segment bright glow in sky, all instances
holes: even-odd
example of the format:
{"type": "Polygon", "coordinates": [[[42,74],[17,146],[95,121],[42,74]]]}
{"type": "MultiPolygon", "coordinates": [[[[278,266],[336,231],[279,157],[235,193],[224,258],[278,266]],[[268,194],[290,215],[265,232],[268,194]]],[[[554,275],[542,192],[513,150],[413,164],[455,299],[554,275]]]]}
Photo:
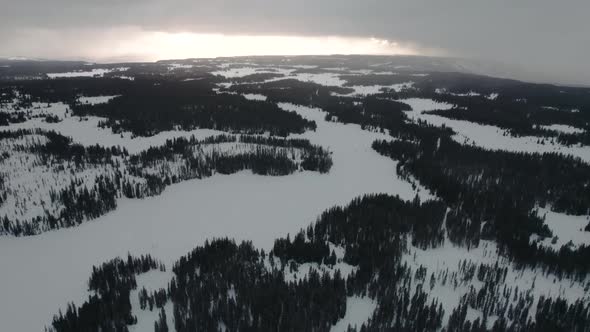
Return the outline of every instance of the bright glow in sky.
{"type": "Polygon", "coordinates": [[[278,36],[253,36],[210,34],[180,33],[148,32],[134,38],[116,43],[116,46],[110,45],[96,51],[95,56],[100,59],[104,50],[104,57],[120,57],[131,56],[147,60],[176,59],[199,57],[237,56],[258,55],[299,55],[356,54],[418,54],[413,48],[400,46],[396,43],[385,40],[372,38],[328,37],[278,36]]]}
{"type": "Polygon", "coordinates": [[[16,50],[15,55],[33,57],[43,53],[43,57],[53,59],[80,59],[103,62],[134,61],[151,61],[167,59],[197,58],[227,56],[270,55],[313,55],[346,54],[400,55],[420,54],[417,48],[382,39],[367,37],[315,36],[282,36],[207,34],[183,32],[167,32],[147,31],[131,27],[99,30],[73,30],[57,33],[51,30],[37,29],[20,31],[18,38],[14,38],[11,47],[16,50]],[[35,43],[29,43],[33,36],[39,41],[35,43]]]}
{"type": "Polygon", "coordinates": [[[314,54],[318,55],[329,54],[415,54],[411,49],[401,47],[393,42],[371,38],[320,37],[269,36],[233,36],[219,35],[173,34],[157,33],[147,38],[152,38],[156,46],[164,46],[155,55],[160,58],[181,57],[197,54],[203,57],[240,55],[291,55],[314,54]]]}

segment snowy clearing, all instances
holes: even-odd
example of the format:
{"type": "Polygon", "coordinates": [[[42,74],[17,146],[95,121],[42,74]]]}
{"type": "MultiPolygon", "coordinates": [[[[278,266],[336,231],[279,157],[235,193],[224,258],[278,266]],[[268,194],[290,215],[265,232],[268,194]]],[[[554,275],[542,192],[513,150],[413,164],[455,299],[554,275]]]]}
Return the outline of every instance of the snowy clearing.
{"type": "Polygon", "coordinates": [[[370,318],[377,306],[377,303],[371,299],[367,297],[348,297],[347,299],[345,316],[341,319],[332,327],[331,332],[346,332],[349,325],[352,327],[356,327],[360,329],[360,326],[364,323],[370,318]]]}
{"type": "Polygon", "coordinates": [[[100,104],[107,103],[111,100],[119,96],[117,95],[113,95],[115,96],[80,96],[77,101],[83,104],[95,105],[100,104]]]}
{"type": "MultiPolygon", "coordinates": [[[[478,277],[466,278],[474,267],[476,272],[478,264],[484,264],[502,269],[507,268],[505,283],[499,283],[497,292],[501,293],[504,285],[510,290],[509,294],[521,293],[533,301],[529,317],[534,317],[537,300],[542,296],[555,298],[560,297],[569,301],[574,301],[578,299],[590,300],[590,295],[585,292],[586,282],[580,282],[566,278],[556,283],[556,276],[543,273],[540,269],[534,270],[530,268],[516,269],[508,259],[497,255],[498,248],[494,242],[482,240],[479,247],[469,249],[455,246],[446,238],[444,246],[434,249],[423,250],[412,246],[409,251],[402,259],[415,271],[421,267],[426,268],[424,280],[413,277],[412,288],[419,284],[423,284],[427,288],[430,299],[437,298],[445,310],[443,325],[447,322],[452,310],[459,304],[462,296],[472,291],[476,293],[485,286],[485,280],[481,281],[478,277]],[[433,273],[434,280],[430,280],[433,273]]],[[[516,302],[516,299],[508,295],[505,301],[516,302]]]]}
{"type": "Polygon", "coordinates": [[[246,76],[254,74],[265,73],[270,73],[288,75],[296,69],[278,68],[251,67],[239,67],[237,68],[229,68],[222,70],[211,72],[212,75],[216,75],[223,76],[227,78],[237,78],[246,76]]]}
{"type": "MultiPolygon", "coordinates": [[[[134,255],[149,253],[170,267],[174,261],[207,239],[225,236],[239,240],[252,240],[255,246],[269,250],[277,237],[295,233],[315,220],[318,215],[328,207],[347,204],[353,198],[366,193],[384,193],[397,194],[408,201],[416,195],[410,184],[397,178],[395,171],[396,163],[372,150],[371,145],[375,139],[385,139],[388,135],[360,130],[359,125],[346,125],[324,121],[324,112],[315,109],[289,104],[280,104],[283,108],[296,111],[305,117],[315,120],[318,125],[317,131],[291,136],[305,138],[332,151],[334,164],[329,174],[302,172],[283,177],[254,176],[251,172],[242,172],[228,176],[218,175],[201,180],[192,180],[169,186],[162,195],[139,200],[120,199],[116,210],[91,222],[84,223],[78,227],[48,232],[37,236],[21,238],[5,237],[0,242],[0,251],[8,254],[0,256],[0,265],[4,268],[0,287],[0,318],[4,326],[18,327],[25,331],[38,331],[51,322],[52,315],[72,300],[79,304],[87,298],[86,283],[92,267],[117,256],[134,255]]],[[[422,190],[419,194],[423,200],[431,196],[422,190]]]]}
{"type": "Polygon", "coordinates": [[[583,129],[571,126],[559,124],[553,124],[551,125],[545,126],[541,126],[541,128],[547,130],[556,131],[567,134],[580,134],[585,132],[585,130],[583,129]]]}
{"type": "MultiPolygon", "coordinates": [[[[225,133],[226,132],[209,129],[196,129],[188,131],[178,130],[164,131],[152,136],[146,137],[135,137],[129,132],[118,134],[113,133],[110,128],[100,128],[99,124],[104,118],[91,116],[85,117],[72,116],[63,118],[61,122],[53,123],[47,122],[40,118],[35,118],[22,123],[12,124],[9,126],[0,126],[0,131],[6,131],[24,129],[33,129],[37,128],[47,130],[54,131],[72,139],[76,143],[86,146],[90,146],[98,144],[105,147],[114,147],[118,146],[126,148],[128,152],[133,154],[146,150],[151,147],[161,146],[166,140],[181,137],[189,137],[194,136],[198,139],[203,139],[212,136],[225,133]]],[[[53,105],[51,109],[56,111],[52,114],[59,114],[66,111],[65,105],[62,104],[57,106],[53,105]]]]}
{"type": "Polygon", "coordinates": [[[120,68],[106,69],[93,69],[89,71],[78,71],[59,73],[47,73],[46,75],[50,78],[54,79],[55,78],[61,78],[84,77],[93,77],[97,76],[101,77],[108,73],[115,72],[119,72],[126,71],[130,68],[126,67],[118,67],[120,68]]]}
{"type": "Polygon", "coordinates": [[[590,222],[589,216],[575,216],[551,211],[549,208],[537,208],[537,214],[545,219],[545,223],[552,232],[555,239],[555,241],[551,238],[541,239],[540,244],[558,250],[565,245],[571,245],[573,249],[582,245],[590,245],[590,233],[583,230],[590,222]]]}
{"type": "Polygon", "coordinates": [[[365,96],[370,95],[377,94],[383,91],[392,90],[396,92],[399,92],[405,89],[411,88],[414,82],[406,82],[404,83],[395,84],[389,85],[380,85],[362,86],[358,85],[352,86],[346,86],[346,88],[350,88],[354,90],[354,92],[347,94],[339,94],[333,93],[333,95],[338,96],[365,96]]]}
{"type": "Polygon", "coordinates": [[[579,157],[590,164],[590,147],[576,146],[569,147],[553,142],[545,142],[545,144],[541,144],[538,137],[528,136],[515,137],[508,134],[505,130],[495,126],[483,125],[467,121],[455,120],[432,114],[426,114],[425,111],[451,109],[453,105],[446,103],[437,102],[431,99],[411,98],[412,99],[397,100],[411,106],[413,111],[405,112],[411,120],[422,120],[437,126],[445,126],[454,130],[457,133],[453,137],[457,142],[465,144],[471,144],[485,148],[495,150],[501,150],[513,152],[526,152],[531,153],[556,152],[579,157]]]}

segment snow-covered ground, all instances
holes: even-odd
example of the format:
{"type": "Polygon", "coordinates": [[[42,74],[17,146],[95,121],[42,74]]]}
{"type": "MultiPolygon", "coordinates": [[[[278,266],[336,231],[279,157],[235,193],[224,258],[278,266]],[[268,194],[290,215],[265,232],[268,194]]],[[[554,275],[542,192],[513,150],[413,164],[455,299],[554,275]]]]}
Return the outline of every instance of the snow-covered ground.
{"type": "Polygon", "coordinates": [[[263,95],[259,94],[243,94],[244,97],[249,100],[266,101],[267,99],[267,97],[263,95]]]}
{"type": "Polygon", "coordinates": [[[281,68],[251,67],[236,67],[234,68],[228,68],[212,72],[211,74],[223,76],[227,78],[237,78],[246,76],[254,74],[265,73],[274,73],[279,74],[288,75],[296,69],[281,68]]]}
{"type": "Polygon", "coordinates": [[[79,143],[85,146],[89,146],[98,144],[107,147],[117,146],[124,147],[131,153],[137,153],[152,147],[160,146],[166,142],[166,140],[181,137],[189,137],[194,135],[197,139],[201,139],[219,134],[226,133],[221,131],[209,129],[198,129],[187,131],[179,130],[165,131],[149,137],[133,137],[131,133],[127,132],[120,134],[114,134],[110,128],[99,128],[98,123],[106,119],[92,116],[86,117],[80,117],[74,116],[64,118],[61,122],[55,123],[49,123],[40,118],[36,118],[23,123],[11,124],[10,126],[0,127],[0,131],[37,128],[55,131],[65,136],[71,137],[75,143],[79,143]]]}
{"type": "MultiPolygon", "coordinates": [[[[137,283],[137,289],[132,291],[130,295],[130,299],[133,311],[133,315],[137,316],[137,324],[129,326],[129,332],[137,332],[152,331],[154,328],[154,323],[158,318],[160,310],[154,306],[153,310],[149,311],[149,307],[142,311],[140,307],[138,293],[145,287],[150,294],[154,291],[167,288],[168,284],[173,276],[173,272],[171,270],[171,266],[167,266],[168,270],[164,272],[157,270],[153,270],[136,277],[137,283]]],[[[168,301],[164,308],[166,312],[167,324],[174,331],[173,316],[173,311],[172,302],[168,301]]]]}
{"type": "Polygon", "coordinates": [[[347,81],[341,79],[339,73],[331,73],[327,72],[325,73],[296,73],[283,78],[278,78],[270,79],[264,82],[270,82],[285,79],[295,79],[304,82],[310,82],[322,85],[329,86],[337,86],[342,87],[347,81]]]}
{"type": "Polygon", "coordinates": [[[121,68],[104,69],[96,68],[98,69],[93,69],[89,71],[78,71],[58,73],[46,73],[49,78],[60,78],[83,77],[92,77],[97,76],[101,77],[108,73],[115,72],[121,72],[126,71],[130,68],[126,67],[119,67],[121,68]]]}
{"type": "Polygon", "coordinates": [[[450,109],[454,106],[447,103],[437,102],[431,99],[411,98],[411,99],[398,100],[411,106],[413,110],[406,113],[410,119],[416,120],[420,119],[436,126],[445,126],[454,130],[456,133],[453,138],[459,143],[470,144],[494,150],[501,150],[515,152],[541,153],[546,152],[557,152],[579,157],[590,164],[590,147],[580,146],[574,146],[568,147],[558,143],[549,141],[543,144],[539,142],[539,137],[529,136],[514,137],[507,133],[504,129],[494,126],[486,125],[482,125],[468,121],[456,120],[432,114],[426,114],[425,111],[450,109]]]}
{"type": "Polygon", "coordinates": [[[573,249],[583,244],[590,245],[590,233],[583,230],[590,222],[590,216],[577,216],[554,212],[547,208],[539,208],[536,212],[540,217],[545,218],[545,223],[552,232],[554,237],[552,238],[541,239],[540,244],[544,246],[550,247],[558,251],[563,245],[571,245],[573,249]]]}
{"type": "Polygon", "coordinates": [[[580,134],[585,132],[585,130],[583,129],[571,126],[559,124],[554,124],[546,126],[541,126],[541,128],[548,130],[557,131],[562,133],[571,134],[580,134]]]}
{"type": "MultiPolygon", "coordinates": [[[[139,200],[121,199],[116,210],[91,222],[84,223],[78,227],[48,232],[37,236],[20,238],[4,237],[0,242],[0,265],[2,269],[0,288],[0,322],[11,330],[38,331],[51,322],[52,315],[72,300],[79,304],[87,297],[86,282],[93,267],[117,256],[150,253],[170,267],[174,261],[207,239],[226,236],[242,240],[252,240],[255,245],[266,250],[271,248],[275,238],[295,233],[315,220],[322,211],[334,205],[345,205],[353,198],[366,193],[383,193],[398,194],[405,199],[411,199],[416,195],[410,184],[397,178],[394,162],[372,150],[371,145],[374,140],[388,138],[383,134],[364,131],[357,125],[346,125],[325,121],[323,112],[316,109],[281,103],[282,108],[296,111],[305,117],[315,120],[318,125],[317,131],[293,136],[307,138],[313,143],[330,149],[334,163],[330,173],[300,172],[290,176],[278,177],[257,176],[248,171],[227,176],[217,175],[201,180],[192,180],[169,186],[162,195],[139,200]]],[[[428,193],[420,192],[423,198],[429,197],[428,193]]]]}
{"type": "Polygon", "coordinates": [[[474,91],[469,91],[466,93],[455,93],[449,92],[445,89],[437,89],[436,88],[435,93],[440,94],[448,94],[453,96],[466,97],[471,97],[480,96],[480,93],[478,93],[474,91]]]}
{"type": "MultiPolygon", "coordinates": [[[[61,120],[66,117],[69,110],[69,106],[61,102],[55,103],[47,103],[33,102],[29,108],[22,108],[18,106],[18,101],[16,100],[11,103],[7,103],[0,106],[0,111],[7,114],[24,112],[28,118],[43,118],[47,116],[52,116],[56,117],[61,120]]],[[[5,129],[10,129],[7,127],[0,127],[0,130],[5,129]]]]}
{"type": "Polygon", "coordinates": [[[349,86],[346,87],[354,90],[354,92],[347,94],[332,94],[338,96],[364,96],[371,95],[379,93],[383,91],[392,90],[396,92],[406,89],[411,88],[414,82],[407,82],[403,83],[388,85],[377,85],[363,86],[361,85],[349,86]]]}
{"type": "Polygon", "coordinates": [[[113,96],[80,96],[77,101],[83,104],[95,105],[100,104],[107,103],[111,100],[119,96],[115,95],[113,96]]]}
{"type": "Polygon", "coordinates": [[[372,315],[378,304],[373,300],[367,297],[354,297],[348,297],[347,299],[345,316],[334,325],[331,330],[333,332],[343,332],[347,331],[348,326],[360,328],[362,324],[366,322],[372,315]]]}
{"type": "Polygon", "coordinates": [[[168,67],[169,70],[182,69],[189,69],[194,67],[194,65],[192,64],[187,64],[175,63],[171,63],[173,64],[169,64],[168,67]]]}
{"type": "MultiPolygon", "coordinates": [[[[402,258],[414,272],[421,267],[426,267],[426,278],[422,281],[413,277],[412,288],[417,284],[424,284],[423,288],[429,295],[429,299],[437,298],[445,310],[443,325],[447,322],[452,311],[459,303],[462,296],[470,291],[472,287],[476,294],[485,284],[477,278],[477,265],[484,264],[493,267],[497,263],[499,268],[507,268],[505,283],[499,283],[497,293],[501,294],[504,284],[513,296],[517,291],[525,295],[533,297],[533,303],[529,317],[533,317],[536,309],[536,303],[541,296],[556,298],[560,297],[569,301],[580,299],[590,302],[590,295],[585,290],[586,282],[575,281],[566,277],[558,281],[555,275],[543,273],[541,269],[534,270],[530,268],[516,269],[508,259],[497,255],[498,248],[495,243],[490,241],[481,241],[479,247],[469,249],[453,245],[447,238],[444,245],[438,248],[425,250],[411,246],[409,252],[402,258]],[[461,268],[463,262],[467,266],[475,264],[475,276],[470,280],[464,281],[463,276],[467,275],[461,268]],[[434,274],[434,283],[430,283],[431,274],[434,274]]],[[[508,295],[507,301],[516,302],[514,298],[508,295]]],[[[488,323],[493,325],[493,320],[488,323]]]]}
{"type": "MultiPolygon", "coordinates": [[[[396,177],[396,162],[373,151],[370,144],[376,139],[393,139],[388,135],[362,130],[358,126],[324,121],[325,113],[317,109],[280,102],[281,109],[292,111],[317,122],[317,130],[289,137],[307,139],[330,150],[334,164],[329,173],[303,172],[281,177],[258,176],[246,171],[231,175],[217,175],[201,180],[191,180],[169,186],[162,195],[139,200],[120,199],[116,210],[91,222],[83,223],[79,227],[56,230],[32,237],[5,237],[0,240],[0,278],[0,320],[2,327],[12,331],[38,331],[50,323],[52,315],[72,301],[79,305],[88,295],[86,282],[93,267],[117,256],[149,254],[163,261],[170,270],[174,261],[207,239],[225,237],[253,241],[254,245],[269,250],[276,238],[295,233],[315,220],[322,211],[335,205],[345,205],[353,198],[366,193],[389,193],[410,201],[417,193],[423,201],[433,196],[418,184],[415,191],[410,183],[396,177]]],[[[455,247],[447,239],[441,248],[426,250],[412,247],[403,259],[414,271],[422,266],[428,268],[425,281],[413,279],[412,286],[423,282],[431,298],[437,298],[445,307],[445,322],[463,294],[484,287],[476,277],[468,283],[442,277],[462,274],[461,263],[498,265],[509,268],[505,283],[538,300],[539,295],[560,296],[569,300],[581,298],[590,300],[583,283],[565,279],[556,283],[555,277],[527,269],[516,271],[507,260],[498,256],[494,242],[483,241],[479,247],[470,249],[455,247]],[[433,272],[436,277],[432,285],[428,283],[433,272]]],[[[0,129],[39,128],[54,130],[84,145],[123,146],[132,154],[163,143],[168,139],[192,135],[203,138],[222,133],[214,130],[170,131],[153,136],[132,138],[129,133],[119,134],[98,127],[99,117],[70,117],[64,104],[36,105],[63,120],[58,123],[48,123],[39,117],[0,129]]],[[[421,119],[438,126],[444,125],[456,131],[455,140],[492,149],[531,152],[556,151],[579,156],[590,163],[590,149],[581,147],[566,147],[553,143],[538,144],[536,137],[512,137],[500,128],[444,118],[422,112],[437,109],[451,109],[451,105],[427,99],[402,99],[414,109],[406,114],[413,120],[421,119]]],[[[584,217],[569,216],[539,208],[539,213],[558,239],[554,245],[546,238],[542,244],[558,247],[571,241],[574,246],[590,242],[590,233],[580,231],[589,221],[584,217]]],[[[140,310],[136,293],[144,286],[150,291],[165,287],[171,276],[171,272],[152,271],[138,277],[138,290],[131,293],[131,302],[139,324],[129,327],[131,331],[151,331],[159,311],[140,310]]],[[[333,331],[344,331],[349,324],[359,326],[369,318],[377,304],[368,298],[350,297],[347,301],[346,316],[333,327],[333,331]]],[[[343,86],[346,82],[336,73],[293,73],[294,69],[281,68],[278,72],[288,77],[330,86],[343,86]]],[[[216,74],[231,78],[257,73],[278,71],[252,66],[236,68],[224,63],[216,74]]],[[[326,269],[316,264],[302,264],[298,272],[286,275],[291,279],[301,278],[311,267],[326,269]]],[[[383,86],[353,87],[358,95],[378,93],[383,86]]],[[[106,102],[116,96],[101,96],[78,100],[90,103],[106,102]]],[[[345,275],[356,268],[340,262],[336,265],[345,275]]],[[[166,305],[168,325],[172,326],[172,305],[166,305]]],[[[470,309],[468,317],[474,319],[482,316],[478,310],[470,309]]],[[[239,142],[219,145],[229,149],[241,148],[239,142]]],[[[244,95],[247,99],[266,100],[263,95],[244,95]]],[[[42,195],[43,191],[32,193],[35,189],[28,186],[25,193],[42,195]]],[[[343,256],[342,248],[333,247],[339,259],[343,256]]],[[[396,89],[404,87],[397,85],[388,87],[396,89]]],[[[495,99],[497,93],[485,97],[495,99]]]]}

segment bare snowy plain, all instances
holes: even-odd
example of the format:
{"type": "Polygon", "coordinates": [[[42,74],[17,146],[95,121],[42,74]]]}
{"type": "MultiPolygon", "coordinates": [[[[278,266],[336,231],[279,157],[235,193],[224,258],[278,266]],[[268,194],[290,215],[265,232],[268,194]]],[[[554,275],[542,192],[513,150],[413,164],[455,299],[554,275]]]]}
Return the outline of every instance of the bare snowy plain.
{"type": "MultiPolygon", "coordinates": [[[[248,171],[230,175],[217,175],[201,180],[190,180],[170,186],[161,195],[144,199],[120,199],[116,210],[77,227],[52,231],[35,236],[18,238],[6,237],[0,239],[0,323],[3,331],[42,331],[57,311],[71,301],[80,304],[88,297],[86,282],[94,265],[98,265],[117,256],[149,254],[165,263],[169,270],[177,259],[207,239],[229,237],[238,240],[251,240],[255,246],[269,251],[276,238],[294,233],[313,222],[320,213],[331,206],[347,204],[354,198],[367,193],[386,193],[410,200],[418,194],[422,201],[432,197],[429,191],[396,177],[396,162],[375,152],[370,145],[377,139],[392,139],[389,135],[363,130],[357,125],[326,122],[322,110],[284,103],[278,106],[317,122],[317,129],[294,137],[307,139],[330,150],[334,164],[329,173],[301,172],[282,177],[258,176],[248,171]]],[[[540,145],[533,137],[508,137],[500,128],[449,119],[423,112],[430,110],[447,109],[453,106],[426,99],[401,100],[413,108],[407,112],[410,119],[423,120],[438,126],[444,125],[456,131],[455,140],[492,149],[529,152],[558,151],[580,157],[590,163],[590,149],[586,147],[565,147],[555,143],[540,145]]],[[[38,110],[58,116],[64,120],[58,123],[48,123],[36,118],[9,128],[43,128],[57,131],[84,145],[124,146],[132,153],[162,144],[166,139],[183,136],[207,137],[221,132],[212,130],[176,131],[164,132],[149,138],[133,137],[128,134],[112,134],[111,130],[98,128],[99,117],[80,118],[67,116],[66,106],[62,104],[39,106],[38,110]]],[[[498,262],[503,266],[511,267],[511,263],[497,256],[494,243],[485,242],[473,250],[455,247],[447,241],[443,247],[425,251],[414,247],[404,259],[414,269],[425,265],[433,273],[459,273],[461,263],[498,262]]],[[[507,280],[537,300],[540,295],[559,296],[569,299],[588,298],[583,283],[571,280],[555,283],[554,277],[527,270],[510,269],[507,280]]],[[[586,223],[584,217],[573,217],[542,209],[546,222],[559,237],[556,245],[589,243],[590,239],[579,229],[586,223]],[[565,221],[567,227],[555,226],[565,221]]],[[[360,326],[372,313],[376,305],[370,298],[354,298],[348,300],[346,316],[332,328],[337,331],[345,330],[348,324],[360,326]]],[[[441,301],[446,310],[445,320],[463,295],[483,285],[476,284],[432,285],[430,294],[441,301]]],[[[277,71],[292,78],[327,85],[341,86],[346,83],[337,73],[309,74],[292,74],[294,70],[282,68],[277,71]]],[[[130,296],[138,324],[129,328],[133,331],[151,330],[158,313],[139,310],[136,290],[130,296]]],[[[171,276],[171,272],[153,271],[138,277],[138,290],[145,286],[149,291],[165,287],[171,276]]],[[[275,69],[245,66],[215,72],[226,77],[239,77],[255,73],[277,73],[275,69]]],[[[382,89],[401,89],[412,87],[409,83],[385,86],[353,86],[355,96],[378,93],[382,89]]],[[[117,96],[81,98],[82,103],[105,102],[117,96]]],[[[264,95],[244,95],[248,99],[265,100],[264,95]]],[[[470,310],[469,317],[474,320],[479,317],[477,310],[470,310]]],[[[102,75],[101,71],[69,75],[102,75]]],[[[165,310],[172,313],[170,302],[165,310]]],[[[342,270],[355,268],[340,266],[342,270]]],[[[168,314],[169,326],[173,325],[168,314]]]]}

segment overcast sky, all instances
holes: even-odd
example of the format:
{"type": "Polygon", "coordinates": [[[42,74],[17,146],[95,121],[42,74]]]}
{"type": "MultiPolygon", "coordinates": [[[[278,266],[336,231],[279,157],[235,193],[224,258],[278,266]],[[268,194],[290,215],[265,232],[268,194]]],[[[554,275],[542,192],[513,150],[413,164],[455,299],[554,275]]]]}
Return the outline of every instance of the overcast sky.
{"type": "MultiPolygon", "coordinates": [[[[184,33],[265,36],[288,36],[320,38],[330,36],[359,41],[371,37],[388,41],[399,47],[377,49],[374,53],[394,52],[398,49],[412,53],[486,59],[517,65],[559,82],[590,84],[590,0],[434,0],[430,1],[420,0],[405,1],[391,0],[219,0],[211,1],[193,0],[0,0],[0,55],[54,58],[92,57],[96,60],[109,60],[126,56],[122,52],[129,50],[122,43],[132,44],[136,52],[127,56],[142,57],[141,46],[155,48],[157,44],[142,42],[153,33],[184,33]]],[[[358,44],[342,42],[335,50],[339,51],[351,44],[349,54],[365,49],[358,44]]],[[[260,48],[261,52],[270,52],[268,48],[260,48]]],[[[305,42],[300,46],[305,54],[305,42]]]]}

